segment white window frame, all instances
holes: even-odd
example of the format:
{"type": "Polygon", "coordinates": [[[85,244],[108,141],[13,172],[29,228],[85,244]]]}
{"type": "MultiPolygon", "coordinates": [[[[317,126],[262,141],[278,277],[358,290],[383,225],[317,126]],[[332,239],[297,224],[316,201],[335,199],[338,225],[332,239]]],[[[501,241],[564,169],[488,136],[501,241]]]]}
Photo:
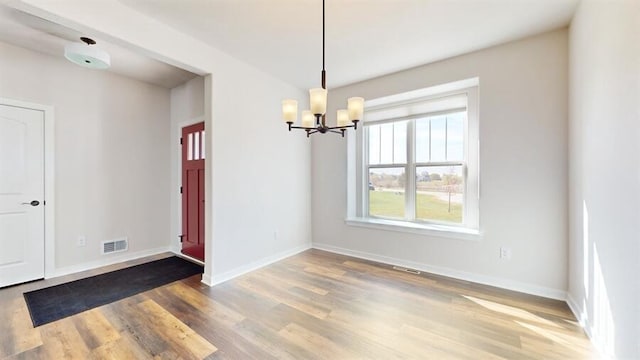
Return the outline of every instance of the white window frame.
{"type": "Polygon", "coordinates": [[[348,193],[347,224],[379,229],[455,238],[477,240],[481,238],[479,208],[479,123],[478,116],[479,78],[473,78],[371,100],[365,102],[365,116],[362,131],[351,132],[348,141],[348,193]],[[411,107],[403,108],[403,104],[428,104],[439,99],[455,97],[457,95],[466,95],[467,102],[466,107],[467,115],[464,137],[464,161],[450,161],[438,163],[442,165],[462,164],[464,179],[464,204],[463,223],[459,224],[419,220],[415,220],[416,168],[425,165],[435,166],[437,163],[415,163],[415,119],[444,114],[462,110],[458,108],[435,109],[427,112],[413,113],[411,107]],[[406,181],[405,190],[405,212],[407,219],[399,220],[369,216],[368,191],[369,182],[368,169],[377,167],[388,168],[395,167],[404,168],[406,181]],[[406,163],[396,164],[366,165],[368,157],[367,124],[378,124],[404,120],[410,120],[407,124],[407,156],[406,163]],[[403,109],[398,112],[390,111],[391,116],[387,118],[378,116],[367,122],[367,109],[385,109],[385,107],[403,109]]]}

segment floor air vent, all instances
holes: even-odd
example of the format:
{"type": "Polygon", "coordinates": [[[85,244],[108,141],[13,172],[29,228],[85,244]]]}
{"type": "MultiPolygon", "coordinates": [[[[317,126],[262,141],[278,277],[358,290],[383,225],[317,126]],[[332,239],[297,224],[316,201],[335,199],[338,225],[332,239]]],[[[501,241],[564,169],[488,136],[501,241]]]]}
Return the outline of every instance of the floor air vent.
{"type": "Polygon", "coordinates": [[[421,272],[417,270],[403,267],[397,266],[393,266],[393,269],[400,271],[401,271],[413,274],[420,274],[421,272]]]}
{"type": "Polygon", "coordinates": [[[119,239],[115,240],[107,241],[102,242],[102,255],[106,254],[118,252],[123,252],[128,250],[128,239],[126,238],[122,238],[124,239],[119,239]]]}

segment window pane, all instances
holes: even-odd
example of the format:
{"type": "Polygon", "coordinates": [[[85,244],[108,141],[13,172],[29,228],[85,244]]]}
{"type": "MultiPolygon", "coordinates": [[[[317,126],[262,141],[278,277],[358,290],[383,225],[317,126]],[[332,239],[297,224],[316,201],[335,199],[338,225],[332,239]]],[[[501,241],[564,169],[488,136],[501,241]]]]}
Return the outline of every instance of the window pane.
{"type": "Polygon", "coordinates": [[[391,164],[393,160],[393,129],[394,131],[393,123],[389,123],[380,125],[380,164],[391,164]]]}
{"type": "Polygon", "coordinates": [[[447,161],[460,161],[464,160],[463,146],[464,138],[464,120],[466,116],[466,112],[461,112],[459,113],[447,115],[447,161]]]}
{"type": "Polygon", "coordinates": [[[415,157],[417,162],[428,162],[430,154],[430,138],[429,121],[428,117],[423,119],[417,119],[415,123],[415,150],[416,152],[415,157]]]}
{"type": "Polygon", "coordinates": [[[438,116],[430,118],[431,124],[431,153],[430,162],[440,162],[446,160],[445,152],[446,142],[446,116],[438,116]]]}
{"type": "Polygon", "coordinates": [[[401,164],[406,163],[407,147],[406,149],[407,129],[407,121],[394,123],[394,132],[393,130],[394,138],[394,145],[393,156],[394,164],[401,164]]]}
{"type": "Polygon", "coordinates": [[[200,158],[200,133],[198,132],[194,133],[193,132],[194,140],[195,140],[194,147],[194,152],[193,159],[195,160],[199,160],[200,158]]]}
{"type": "Polygon", "coordinates": [[[416,218],[420,220],[461,223],[463,222],[464,183],[462,166],[425,166],[416,168],[416,218]]]}
{"type": "Polygon", "coordinates": [[[204,129],[201,133],[201,158],[204,159],[205,159],[205,133],[204,129]]]}
{"type": "Polygon", "coordinates": [[[405,215],[405,168],[377,168],[375,169],[369,169],[369,215],[374,216],[403,219],[405,215]]]}
{"type": "Polygon", "coordinates": [[[369,143],[369,164],[380,164],[380,125],[367,126],[368,131],[369,143]]]}

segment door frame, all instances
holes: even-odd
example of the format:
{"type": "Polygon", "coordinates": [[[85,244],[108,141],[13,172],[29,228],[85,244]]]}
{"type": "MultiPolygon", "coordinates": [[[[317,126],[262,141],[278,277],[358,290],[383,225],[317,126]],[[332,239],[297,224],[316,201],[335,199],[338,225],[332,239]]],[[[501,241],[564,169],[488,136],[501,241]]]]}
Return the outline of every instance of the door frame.
{"type": "MultiPolygon", "coordinates": [[[[201,122],[205,122],[205,116],[197,116],[197,117],[177,123],[175,130],[177,134],[177,138],[176,141],[179,142],[182,135],[182,129],[185,127],[196,124],[201,122]]],[[[178,190],[177,195],[177,229],[181,234],[182,230],[182,194],[178,190]]],[[[177,181],[178,187],[184,186],[182,183],[182,146],[178,146],[177,172],[179,172],[177,181]]],[[[174,253],[182,255],[181,250],[182,246],[179,239],[177,237],[171,242],[174,253]]],[[[190,257],[189,258],[202,264],[205,263],[190,257]]],[[[205,184],[205,195],[206,193],[206,182],[205,184]]],[[[206,230],[206,220],[205,222],[205,232],[206,230]]],[[[206,130],[206,122],[205,124],[205,132],[206,130]]],[[[205,250],[206,248],[206,240],[205,242],[205,250]]],[[[206,168],[206,162],[205,164],[205,170],[206,168]]]]}
{"type": "Polygon", "coordinates": [[[44,148],[44,198],[43,200],[44,206],[44,277],[47,279],[54,276],[55,268],[55,207],[54,164],[55,156],[54,152],[55,124],[54,107],[28,102],[0,97],[0,104],[10,106],[41,111],[43,112],[44,148]]]}

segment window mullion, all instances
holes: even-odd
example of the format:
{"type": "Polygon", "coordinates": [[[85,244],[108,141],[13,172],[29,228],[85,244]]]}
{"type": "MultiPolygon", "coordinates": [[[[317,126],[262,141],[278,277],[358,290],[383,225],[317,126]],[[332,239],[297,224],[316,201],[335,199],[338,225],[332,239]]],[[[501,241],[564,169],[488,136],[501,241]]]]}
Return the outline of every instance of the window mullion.
{"type": "Polygon", "coordinates": [[[432,145],[431,136],[431,121],[430,117],[428,122],[429,126],[429,133],[428,137],[429,141],[429,147],[428,145],[429,151],[429,162],[431,162],[431,149],[432,145]]]}
{"type": "Polygon", "coordinates": [[[396,158],[395,153],[395,124],[394,122],[391,128],[391,163],[396,163],[395,158],[396,158]]]}
{"type": "Polygon", "coordinates": [[[382,128],[379,128],[378,133],[378,145],[379,143],[378,150],[378,163],[382,163],[382,128]]]}
{"type": "Polygon", "coordinates": [[[363,132],[364,139],[362,152],[363,150],[362,172],[363,172],[361,180],[362,198],[362,207],[361,212],[362,216],[366,217],[370,217],[369,210],[369,203],[370,199],[368,182],[369,184],[370,170],[369,171],[370,161],[369,146],[370,136],[369,127],[364,127],[363,132]]]}
{"type": "Polygon", "coordinates": [[[449,120],[448,122],[448,117],[445,117],[445,160],[447,161],[449,160],[448,155],[448,126],[449,120]]]}
{"type": "Polygon", "coordinates": [[[416,206],[416,178],[415,155],[415,119],[407,122],[407,137],[406,141],[407,147],[407,163],[405,169],[405,218],[410,221],[414,221],[416,216],[415,212],[416,206]]]}

